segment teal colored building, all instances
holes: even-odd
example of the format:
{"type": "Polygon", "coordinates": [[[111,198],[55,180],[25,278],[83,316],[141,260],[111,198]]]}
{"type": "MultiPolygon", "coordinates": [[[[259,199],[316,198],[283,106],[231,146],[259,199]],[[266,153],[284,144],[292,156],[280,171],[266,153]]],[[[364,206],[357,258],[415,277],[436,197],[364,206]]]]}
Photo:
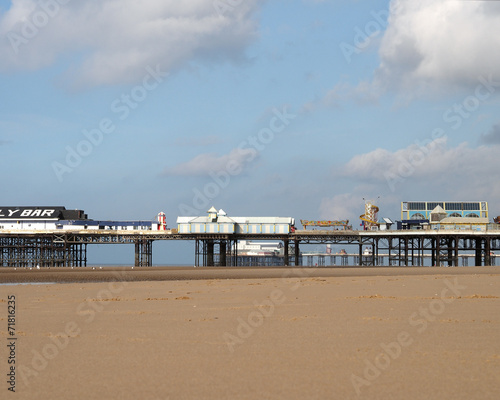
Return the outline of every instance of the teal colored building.
{"type": "Polygon", "coordinates": [[[457,202],[435,201],[409,201],[401,203],[401,220],[419,220],[430,219],[430,214],[436,207],[440,207],[447,215],[447,217],[488,218],[488,203],[485,201],[467,201],[457,202]]]}

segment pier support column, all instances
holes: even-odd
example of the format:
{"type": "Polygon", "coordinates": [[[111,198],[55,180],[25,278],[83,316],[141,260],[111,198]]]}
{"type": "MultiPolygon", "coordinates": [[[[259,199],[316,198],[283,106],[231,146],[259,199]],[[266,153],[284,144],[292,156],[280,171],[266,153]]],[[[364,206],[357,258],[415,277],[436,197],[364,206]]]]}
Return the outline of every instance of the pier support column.
{"type": "Polygon", "coordinates": [[[415,240],[417,240],[417,245],[416,243],[417,249],[417,256],[416,260],[417,266],[423,266],[424,264],[424,239],[420,237],[419,237],[415,240]]]}
{"type": "Polygon", "coordinates": [[[487,266],[491,266],[491,243],[490,238],[485,238],[484,241],[484,265],[487,266]]]}
{"type": "Polygon", "coordinates": [[[135,242],[135,260],[134,264],[135,266],[139,266],[140,260],[140,246],[139,242],[135,242]]]}
{"type": "Polygon", "coordinates": [[[214,244],[213,240],[207,240],[206,243],[206,266],[214,266],[214,244]]]}
{"type": "Polygon", "coordinates": [[[219,265],[222,266],[227,266],[227,260],[226,256],[227,250],[227,242],[225,241],[221,241],[219,247],[220,245],[220,261],[219,265]]]}
{"type": "Polygon", "coordinates": [[[295,240],[295,246],[294,250],[295,260],[294,264],[295,266],[299,266],[300,264],[300,256],[299,241],[297,240],[295,240]]]}
{"type": "Polygon", "coordinates": [[[233,240],[235,241],[229,240],[230,256],[231,254],[230,266],[238,266],[238,240],[233,240]]]}
{"type": "Polygon", "coordinates": [[[453,238],[447,238],[447,256],[448,254],[447,261],[447,265],[449,266],[453,266],[454,258],[454,253],[453,255],[454,249],[454,242],[453,238]]]}
{"type": "Polygon", "coordinates": [[[152,241],[143,239],[144,240],[137,240],[135,243],[135,266],[143,267],[144,266],[152,266],[152,241]]]}
{"type": "Polygon", "coordinates": [[[436,261],[435,265],[437,266],[441,266],[441,238],[439,237],[438,236],[435,240],[435,257],[436,261]]]}
{"type": "Polygon", "coordinates": [[[393,239],[390,237],[387,238],[388,246],[388,265],[391,266],[394,264],[393,253],[393,239]]]}
{"type": "Polygon", "coordinates": [[[199,267],[200,265],[200,256],[202,252],[203,251],[199,248],[202,247],[202,246],[199,239],[196,239],[195,242],[195,258],[194,265],[195,267],[199,267]]]}
{"type": "Polygon", "coordinates": [[[403,238],[404,254],[404,266],[409,266],[409,239],[406,237],[403,238]]]}
{"type": "Polygon", "coordinates": [[[363,265],[362,259],[363,255],[363,251],[362,249],[363,245],[360,238],[358,247],[359,247],[358,253],[359,255],[358,265],[361,266],[363,265]]]}
{"type": "Polygon", "coordinates": [[[435,238],[431,238],[430,240],[431,254],[431,266],[435,266],[437,265],[436,262],[437,261],[436,254],[436,240],[435,238]]]}
{"type": "Polygon", "coordinates": [[[481,266],[482,264],[482,239],[478,238],[476,238],[475,243],[475,266],[481,266]]]}
{"type": "Polygon", "coordinates": [[[284,241],[284,266],[289,266],[289,241],[290,240],[286,239],[284,241]]]}

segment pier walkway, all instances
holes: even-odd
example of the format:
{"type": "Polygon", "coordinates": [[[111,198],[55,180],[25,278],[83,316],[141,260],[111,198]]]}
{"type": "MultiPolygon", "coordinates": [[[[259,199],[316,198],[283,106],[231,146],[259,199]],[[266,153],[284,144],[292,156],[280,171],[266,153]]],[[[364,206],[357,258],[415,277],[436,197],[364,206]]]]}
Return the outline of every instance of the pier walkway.
{"type": "Polygon", "coordinates": [[[493,265],[495,253],[500,251],[500,230],[475,231],[471,230],[407,230],[361,231],[301,230],[287,234],[180,234],[174,229],[165,231],[143,230],[92,230],[70,231],[61,230],[49,231],[0,231],[0,267],[62,267],[69,266],[82,267],[87,265],[87,246],[94,244],[127,244],[135,246],[135,266],[152,266],[152,242],[163,240],[172,240],[195,241],[195,266],[238,266],[242,259],[238,256],[237,245],[239,240],[255,241],[262,240],[282,241],[283,245],[282,266],[301,266],[308,255],[300,251],[301,246],[307,244],[322,244],[341,245],[350,249],[349,251],[358,266],[415,266],[424,265],[424,260],[430,260],[430,265],[440,265],[459,266],[459,259],[473,259],[473,265],[493,265]]]}

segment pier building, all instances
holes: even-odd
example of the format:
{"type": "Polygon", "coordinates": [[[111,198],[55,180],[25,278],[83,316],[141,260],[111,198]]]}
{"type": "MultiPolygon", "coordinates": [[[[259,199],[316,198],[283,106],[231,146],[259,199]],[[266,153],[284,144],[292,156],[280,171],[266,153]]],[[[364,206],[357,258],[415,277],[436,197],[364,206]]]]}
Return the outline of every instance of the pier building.
{"type": "Polygon", "coordinates": [[[448,217],[458,218],[463,217],[474,218],[478,217],[483,218],[488,218],[488,202],[484,201],[463,201],[459,202],[437,201],[407,201],[401,203],[401,220],[423,220],[427,219],[430,220],[431,214],[437,207],[448,217]]]}

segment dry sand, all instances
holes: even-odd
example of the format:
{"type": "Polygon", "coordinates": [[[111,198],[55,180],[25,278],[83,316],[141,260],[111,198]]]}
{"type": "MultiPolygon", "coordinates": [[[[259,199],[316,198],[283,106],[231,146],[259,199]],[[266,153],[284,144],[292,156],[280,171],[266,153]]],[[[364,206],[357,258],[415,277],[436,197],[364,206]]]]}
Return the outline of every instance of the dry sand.
{"type": "Polygon", "coordinates": [[[0,270],[0,282],[71,282],[75,283],[0,286],[0,387],[2,399],[307,399],[500,399],[500,267],[465,268],[319,268],[303,269],[269,268],[252,269],[242,268],[171,268],[27,271],[0,270]],[[8,296],[15,296],[15,394],[8,391],[9,348],[8,313],[8,296]]]}

